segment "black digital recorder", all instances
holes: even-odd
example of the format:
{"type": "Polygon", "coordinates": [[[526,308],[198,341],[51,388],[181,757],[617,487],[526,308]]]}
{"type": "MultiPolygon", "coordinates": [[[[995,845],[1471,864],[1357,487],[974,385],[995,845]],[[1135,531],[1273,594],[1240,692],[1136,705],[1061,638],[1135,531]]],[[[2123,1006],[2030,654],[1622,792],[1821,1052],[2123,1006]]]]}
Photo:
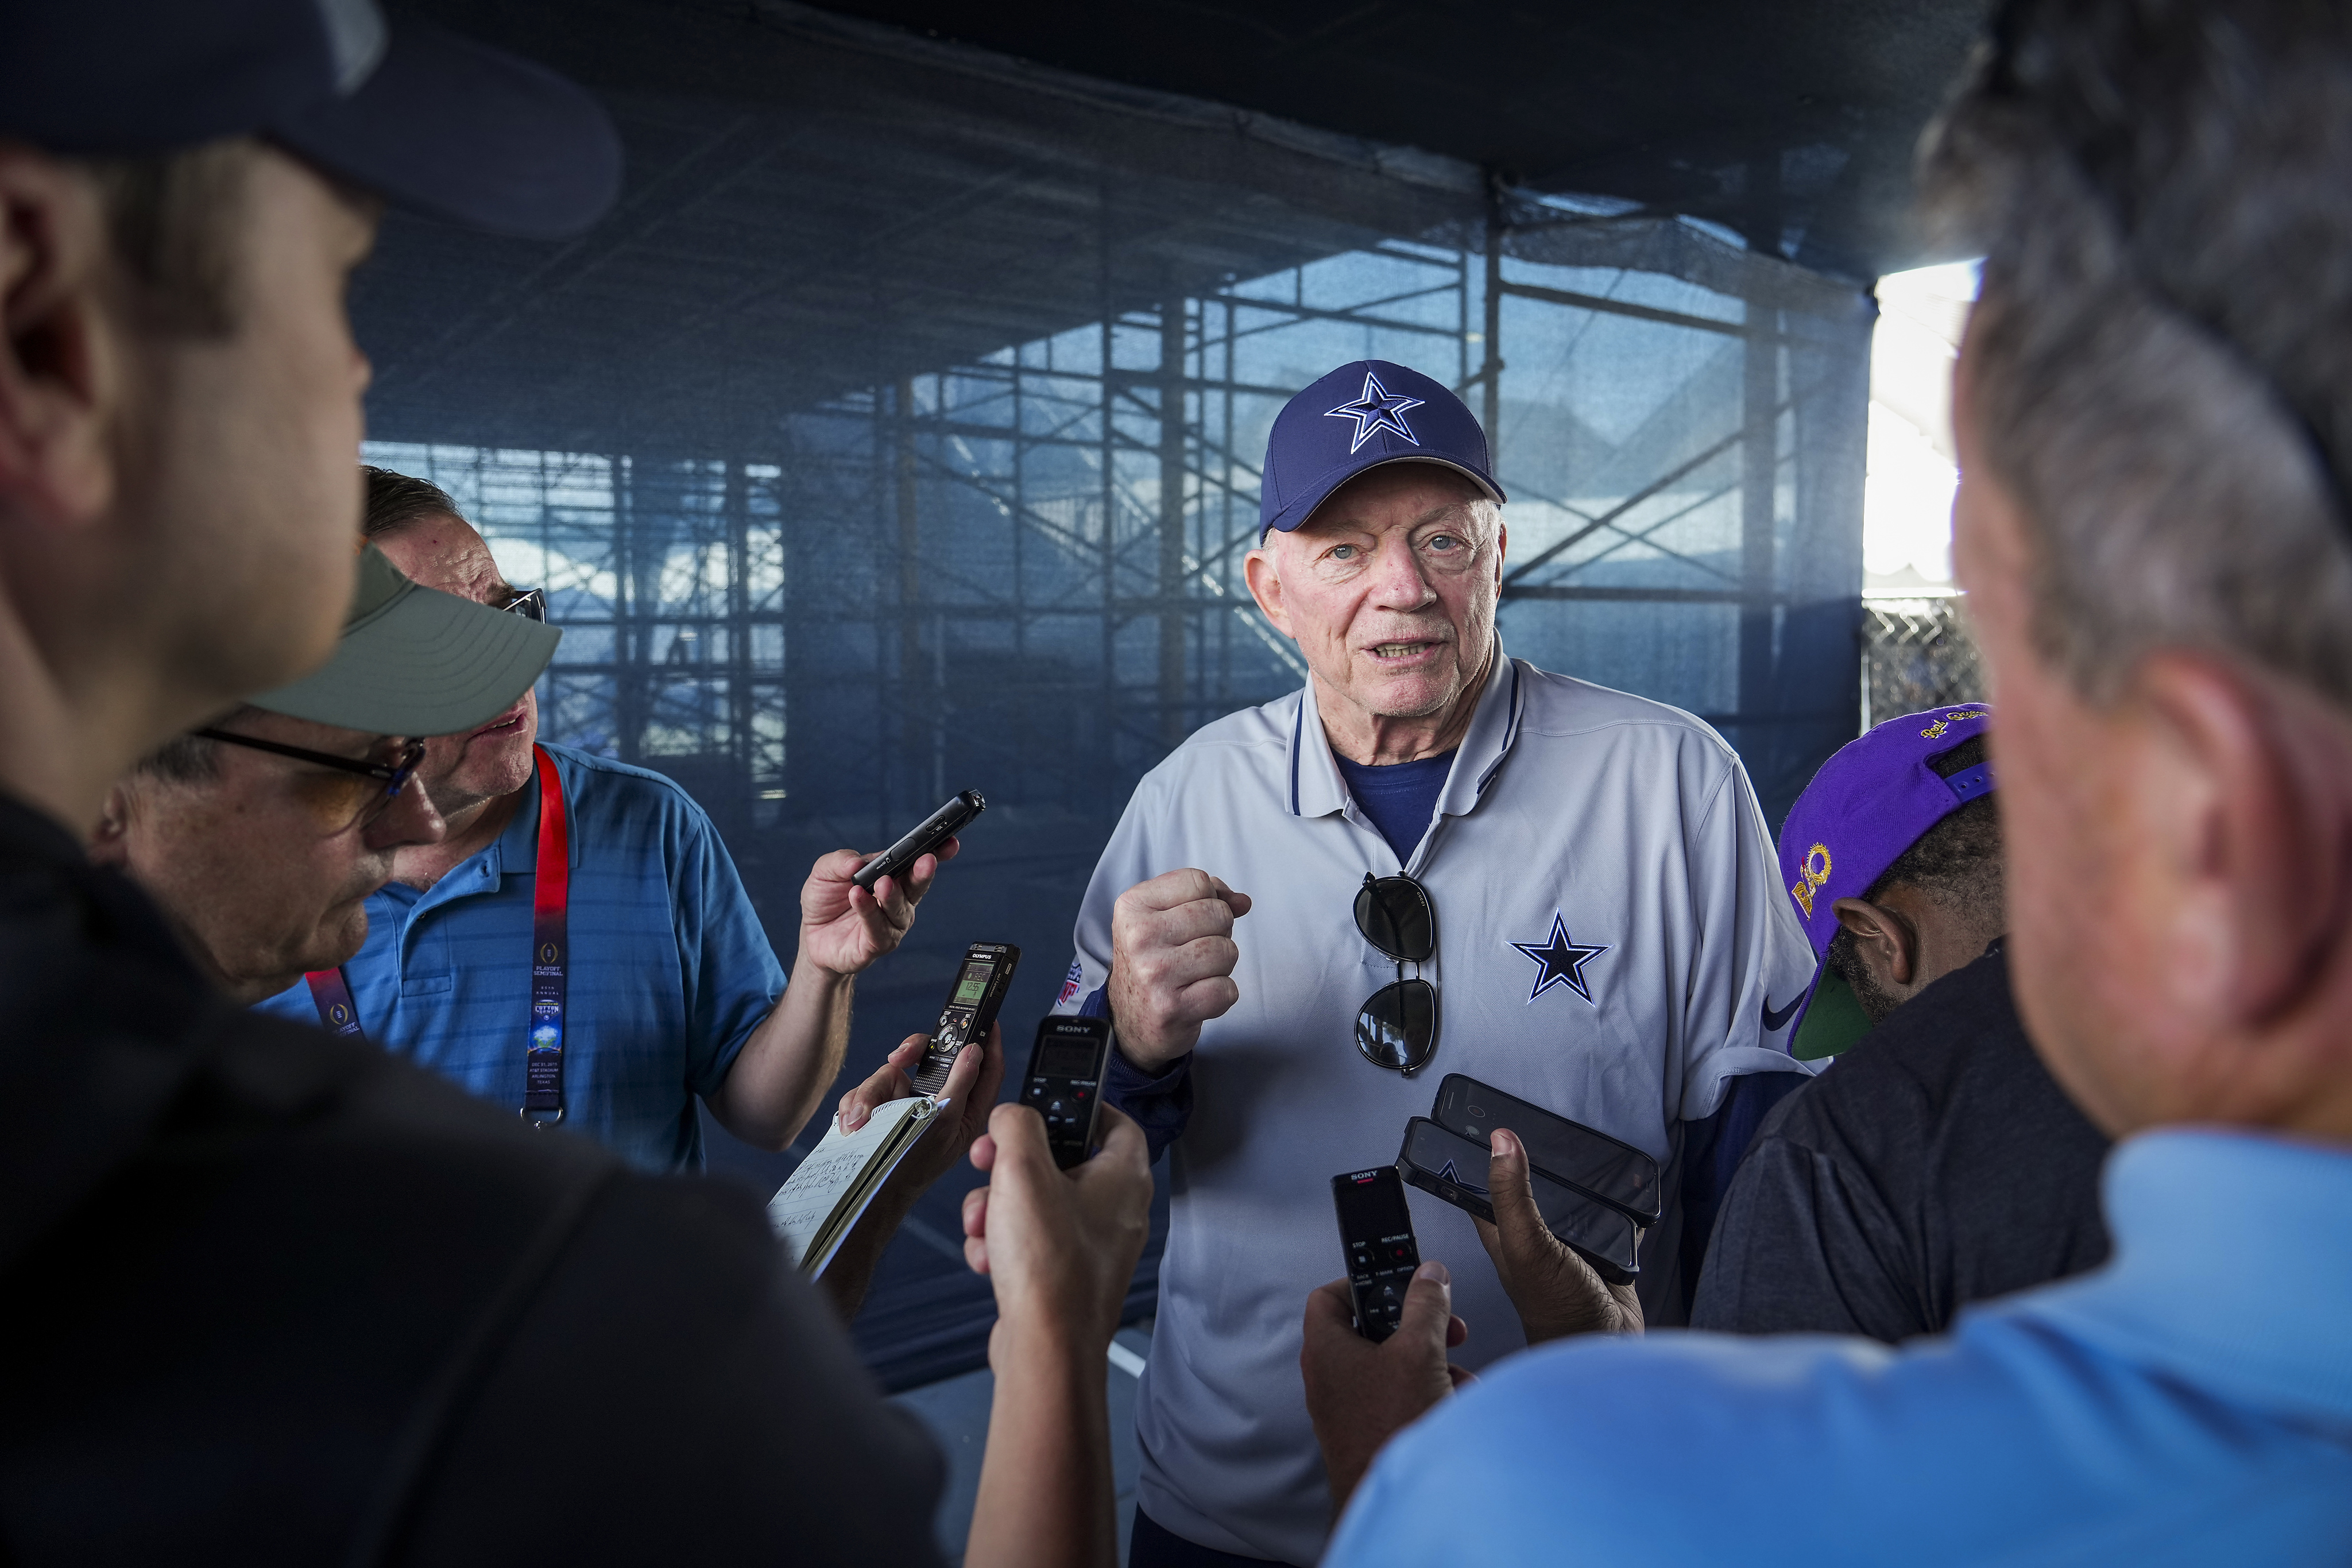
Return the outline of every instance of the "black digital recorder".
{"type": "Polygon", "coordinates": [[[1402,1182],[1393,1166],[1332,1176],[1331,1185],[1348,1269],[1358,1331],[1375,1343],[1389,1338],[1400,1322],[1406,1290],[1420,1261],[1402,1182]]]}
{"type": "Polygon", "coordinates": [[[942,1089],[958,1053],[967,1042],[983,1040],[994,1020],[1020,957],[1019,947],[1003,944],[974,943],[968,949],[932,1037],[911,1079],[917,1092],[934,1096],[942,1089]]]}
{"type": "Polygon", "coordinates": [[[1051,1015],[1041,1020],[1031,1056],[1022,1100],[1044,1116],[1050,1147],[1057,1168],[1067,1170],[1090,1157],[1102,1081],[1111,1043],[1111,1027],[1107,1019],[1051,1015]]]}
{"type": "Polygon", "coordinates": [[[932,852],[986,809],[985,800],[975,790],[964,790],[952,798],[889,848],[862,862],[852,877],[854,883],[870,892],[882,876],[900,876],[922,855],[932,852]]]}

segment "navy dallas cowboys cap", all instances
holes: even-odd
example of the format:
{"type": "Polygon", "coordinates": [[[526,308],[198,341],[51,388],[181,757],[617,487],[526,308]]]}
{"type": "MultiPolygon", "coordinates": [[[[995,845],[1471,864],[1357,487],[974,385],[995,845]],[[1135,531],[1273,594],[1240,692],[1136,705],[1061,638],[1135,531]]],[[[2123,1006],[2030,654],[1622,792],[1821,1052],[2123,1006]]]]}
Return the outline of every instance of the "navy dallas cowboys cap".
{"type": "Polygon", "coordinates": [[[1294,396],[1277,415],[1269,435],[1261,493],[1261,543],[1268,530],[1290,531],[1298,528],[1334,490],[1370,468],[1398,462],[1430,462],[1468,476],[1498,506],[1507,498],[1492,475],[1487,437],[1465,404],[1444,384],[1397,362],[1365,359],[1335,369],[1294,396]]]}
{"type": "Polygon", "coordinates": [[[609,208],[619,190],[623,152],[610,116],[583,89],[536,65],[407,17],[390,25],[373,0],[0,0],[0,133],[63,155],[160,154],[236,134],[261,135],[326,171],[408,208],[499,235],[534,239],[565,239],[586,229],[609,208]]]}

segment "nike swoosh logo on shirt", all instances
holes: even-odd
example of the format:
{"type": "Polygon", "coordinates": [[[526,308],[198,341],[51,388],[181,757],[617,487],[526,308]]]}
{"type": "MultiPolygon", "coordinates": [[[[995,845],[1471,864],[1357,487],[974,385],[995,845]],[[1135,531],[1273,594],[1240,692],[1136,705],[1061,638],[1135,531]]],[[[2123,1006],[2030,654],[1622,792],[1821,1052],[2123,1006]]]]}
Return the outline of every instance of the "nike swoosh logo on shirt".
{"type": "Polygon", "coordinates": [[[1762,1002],[1761,1013],[1764,1033],[1777,1032],[1786,1025],[1797,1011],[1806,994],[1801,990],[1797,998],[1792,999],[1786,1007],[1777,1011],[1771,1006],[1768,993],[1762,1002]]]}

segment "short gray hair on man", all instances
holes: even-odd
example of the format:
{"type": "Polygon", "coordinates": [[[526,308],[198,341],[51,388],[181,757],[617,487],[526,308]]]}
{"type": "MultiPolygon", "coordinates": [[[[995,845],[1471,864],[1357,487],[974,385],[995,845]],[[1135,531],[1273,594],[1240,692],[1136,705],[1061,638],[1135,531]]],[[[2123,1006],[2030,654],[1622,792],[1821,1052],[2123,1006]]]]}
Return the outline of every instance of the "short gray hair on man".
{"type": "Polygon", "coordinates": [[[361,465],[364,482],[362,536],[373,540],[426,517],[444,515],[463,519],[463,515],[446,491],[430,480],[369,465],[361,465]]]}
{"type": "MultiPolygon", "coordinates": [[[[209,783],[218,776],[218,742],[193,733],[176,736],[140,758],[133,766],[132,773],[174,784],[190,785],[209,783]]],[[[220,728],[256,710],[251,705],[243,705],[208,720],[201,727],[220,728]]]]}
{"type": "Polygon", "coordinates": [[[1984,252],[1981,301],[1969,337],[1967,396],[1990,465],[2021,503],[2036,547],[2032,632],[2040,650],[2091,701],[2109,700],[2145,655],[2161,647],[2200,647],[2242,657],[2352,705],[2352,8],[2311,0],[2011,0],[1966,84],[1924,144],[1922,172],[1927,214],[1946,243],[1984,252]]]}

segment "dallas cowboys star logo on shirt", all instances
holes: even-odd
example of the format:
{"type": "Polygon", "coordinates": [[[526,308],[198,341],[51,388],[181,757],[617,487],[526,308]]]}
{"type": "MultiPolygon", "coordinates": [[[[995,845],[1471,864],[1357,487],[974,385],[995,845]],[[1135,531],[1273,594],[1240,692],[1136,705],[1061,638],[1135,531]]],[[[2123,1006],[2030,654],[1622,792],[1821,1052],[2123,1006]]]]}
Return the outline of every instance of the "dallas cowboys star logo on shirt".
{"type": "Polygon", "coordinates": [[[1405,412],[1423,405],[1425,401],[1400,394],[1388,394],[1375,373],[1367,372],[1360,399],[1326,412],[1326,417],[1352,419],[1356,425],[1349,449],[1351,455],[1374,434],[1389,430],[1415,446],[1421,444],[1402,416],[1405,412]]]}
{"type": "Polygon", "coordinates": [[[1608,946],[1580,945],[1571,941],[1563,917],[1557,910],[1548,939],[1537,944],[1513,942],[1508,945],[1538,965],[1538,971],[1528,998],[1529,1004],[1554,987],[1566,986],[1588,1002],[1597,1004],[1583,969],[1590,961],[1610,950],[1608,946]]]}

